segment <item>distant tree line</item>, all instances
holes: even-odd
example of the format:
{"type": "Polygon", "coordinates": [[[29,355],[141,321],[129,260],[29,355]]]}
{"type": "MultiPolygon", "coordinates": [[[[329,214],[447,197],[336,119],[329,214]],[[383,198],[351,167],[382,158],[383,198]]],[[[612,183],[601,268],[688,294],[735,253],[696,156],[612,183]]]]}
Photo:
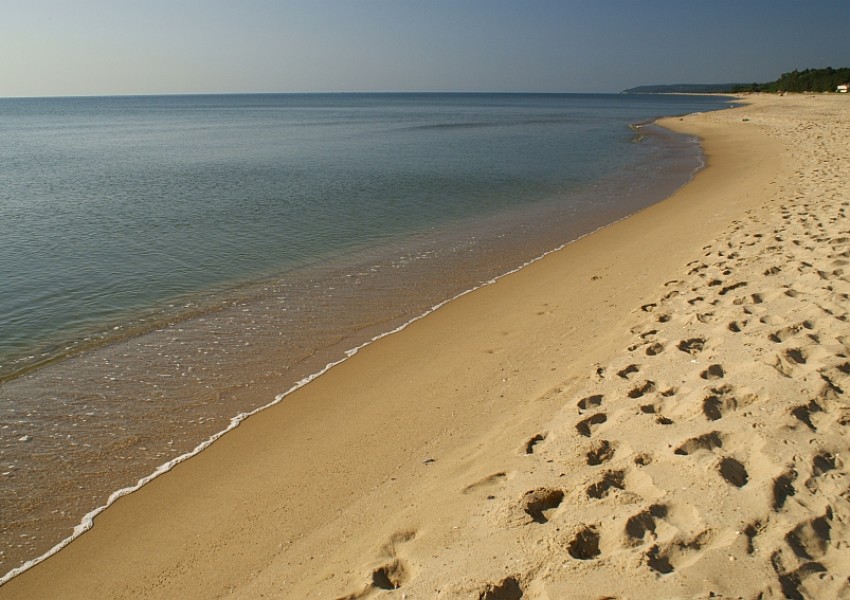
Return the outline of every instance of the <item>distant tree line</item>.
{"type": "Polygon", "coordinates": [[[843,68],[835,69],[831,67],[817,69],[806,69],[801,71],[795,70],[791,72],[782,74],[779,79],[774,82],[736,86],[732,91],[739,93],[746,92],[834,92],[839,85],[850,83],[850,68],[843,68]]]}
{"type": "Polygon", "coordinates": [[[622,93],[641,93],[646,94],[669,93],[733,93],[756,92],[835,92],[839,85],[850,84],[850,68],[843,68],[835,69],[831,67],[818,69],[795,70],[789,73],[782,74],[778,80],[767,83],[692,84],[646,85],[628,89],[622,93]]]}

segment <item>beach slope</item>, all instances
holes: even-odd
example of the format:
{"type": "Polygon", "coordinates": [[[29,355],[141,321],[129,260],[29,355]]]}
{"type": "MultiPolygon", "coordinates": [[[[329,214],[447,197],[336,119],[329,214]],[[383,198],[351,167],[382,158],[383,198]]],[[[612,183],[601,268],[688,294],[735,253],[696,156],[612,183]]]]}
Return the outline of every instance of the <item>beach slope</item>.
{"type": "Polygon", "coordinates": [[[103,512],[91,530],[49,559],[0,587],[0,598],[469,598],[490,600],[583,598],[850,597],[850,479],[847,471],[850,379],[849,279],[850,229],[846,175],[850,170],[850,101],[834,96],[755,97],[743,108],[665,120],[664,125],[702,137],[709,165],[671,198],[570,245],[495,283],[459,298],[400,332],[374,343],[274,407],[248,420],[206,450],[103,512]]]}

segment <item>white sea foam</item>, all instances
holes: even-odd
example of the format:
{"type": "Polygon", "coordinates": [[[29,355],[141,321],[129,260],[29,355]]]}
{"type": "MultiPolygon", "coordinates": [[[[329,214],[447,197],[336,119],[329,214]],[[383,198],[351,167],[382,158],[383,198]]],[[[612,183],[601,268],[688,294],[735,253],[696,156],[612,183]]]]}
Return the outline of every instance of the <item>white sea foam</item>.
{"type": "Polygon", "coordinates": [[[249,412],[240,413],[231,419],[227,427],[198,445],[191,451],[173,459],[158,467],[154,472],[138,481],[135,485],[120,489],[112,493],[105,504],[93,510],[84,516],[80,524],[75,527],[73,533],[41,556],[37,557],[10,571],[0,579],[0,586],[22,573],[57,553],[92,527],[96,517],[122,497],[131,494],[184,461],[197,455],[224,435],[237,427],[246,419],[277,405],[290,395],[327,372],[332,368],[355,356],[359,351],[379,340],[402,331],[412,324],[426,317],[446,305],[481,288],[494,284],[499,280],[523,269],[553,253],[560,251],[569,245],[607,226],[605,225],[529,260],[514,269],[486,281],[437,304],[416,317],[393,329],[375,336],[360,345],[346,351],[344,358],[327,364],[324,368],[300,380],[286,391],[275,396],[274,400],[249,412]]]}
{"type": "MultiPolygon", "coordinates": [[[[134,485],[117,490],[111,494],[105,504],[87,513],[74,529],[72,534],[41,555],[11,570],[0,578],[0,586],[59,552],[84,533],[93,527],[95,518],[119,499],[138,490],[155,479],[171,470],[177,465],[199,454],[224,435],[239,426],[244,420],[279,404],[288,396],[326,373],[331,369],[353,357],[361,350],[379,340],[402,331],[412,324],[424,318],[450,303],[475,291],[493,284],[503,278],[516,273],[552,254],[560,251],[572,244],[603,229],[626,219],[632,215],[627,215],[608,224],[599,227],[523,263],[517,267],[434,305],[427,310],[395,328],[377,335],[365,342],[344,352],[345,357],[330,363],[318,371],[300,380],[286,391],[275,396],[274,400],[249,412],[243,412],[233,417],[226,428],[196,446],[193,450],[175,458],[158,467],[154,472],[142,478],[134,485]]],[[[687,180],[679,189],[691,181],[698,171],[705,166],[704,156],[700,155],[700,163],[692,172],[687,180]]]]}

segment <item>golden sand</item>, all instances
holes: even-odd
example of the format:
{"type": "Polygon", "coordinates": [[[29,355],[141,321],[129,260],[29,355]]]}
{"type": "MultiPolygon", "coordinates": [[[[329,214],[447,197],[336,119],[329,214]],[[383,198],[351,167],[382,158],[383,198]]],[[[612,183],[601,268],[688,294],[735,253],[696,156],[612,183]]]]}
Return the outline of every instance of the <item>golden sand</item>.
{"type": "Polygon", "coordinates": [[[850,480],[847,469],[850,417],[850,281],[844,271],[850,263],[850,189],[850,99],[836,96],[759,96],[742,108],[666,120],[665,125],[702,136],[709,166],[672,198],[571,245],[496,283],[460,298],[396,334],[378,341],[266,412],[249,419],[202,453],[104,511],[92,529],[62,551],[0,588],[0,598],[305,598],[512,599],[765,597],[817,598],[850,597],[850,480]]]}

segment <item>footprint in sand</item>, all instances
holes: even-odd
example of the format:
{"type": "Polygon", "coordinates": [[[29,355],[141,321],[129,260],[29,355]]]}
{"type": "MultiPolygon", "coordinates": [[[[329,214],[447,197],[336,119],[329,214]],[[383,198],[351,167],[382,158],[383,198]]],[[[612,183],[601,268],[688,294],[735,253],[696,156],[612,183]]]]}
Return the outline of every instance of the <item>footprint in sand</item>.
{"type": "Polygon", "coordinates": [[[715,421],[722,418],[724,411],[723,409],[724,405],[723,401],[716,395],[707,396],[703,401],[703,412],[706,418],[711,421],[715,421]]]}
{"type": "Polygon", "coordinates": [[[510,576],[495,584],[489,584],[478,594],[478,600],[520,600],[524,593],[519,578],[515,576],[510,576]]]}
{"type": "Polygon", "coordinates": [[[738,333],[742,332],[745,327],[746,327],[748,323],[747,319],[743,321],[736,321],[730,322],[727,326],[728,330],[734,333],[738,333]]]}
{"type": "Polygon", "coordinates": [[[804,600],[807,598],[800,592],[803,585],[808,578],[814,576],[818,577],[829,571],[821,563],[813,561],[805,563],[798,568],[789,572],[784,570],[781,565],[782,563],[778,551],[771,556],[771,562],[777,574],[783,597],[792,600],[804,600]]]}
{"type": "Polygon", "coordinates": [[[704,398],[702,407],[703,413],[709,421],[715,421],[721,419],[726,413],[736,410],[741,407],[749,405],[758,400],[758,397],[752,394],[744,394],[740,399],[733,394],[734,389],[731,385],[723,384],[711,389],[711,394],[704,398]]]}
{"type": "Polygon", "coordinates": [[[644,557],[649,568],[662,575],[672,574],[679,565],[692,563],[703,553],[703,549],[710,544],[714,536],[710,530],[706,530],[688,540],[673,542],[664,546],[654,545],[645,553],[644,557]]]}
{"type": "Polygon", "coordinates": [[[595,559],[601,554],[600,545],[600,535],[596,525],[592,526],[584,526],[576,533],[566,548],[568,552],[574,559],[585,561],[595,559]]]}
{"type": "Polygon", "coordinates": [[[618,376],[623,379],[629,379],[631,375],[635,374],[635,373],[639,372],[639,365],[634,364],[630,364],[617,372],[618,376]]]}
{"type": "Polygon", "coordinates": [[[710,364],[709,367],[700,373],[700,377],[705,380],[716,380],[721,379],[725,376],[725,372],[721,364],[710,364]]]}
{"type": "Polygon", "coordinates": [[[789,378],[793,378],[799,367],[806,364],[808,359],[807,352],[799,348],[789,348],[775,355],[773,362],[769,364],[775,368],[782,376],[789,378]]]}
{"type": "Polygon", "coordinates": [[[634,456],[633,461],[634,464],[641,467],[649,465],[653,462],[653,455],[646,453],[639,453],[634,456]]]}
{"type": "Polygon", "coordinates": [[[701,450],[713,451],[716,448],[722,448],[723,442],[723,438],[721,433],[717,431],[713,431],[687,440],[674,450],[675,454],[684,456],[691,455],[701,450]]]}
{"type": "Polygon", "coordinates": [[[782,343],[800,333],[803,329],[812,330],[815,328],[815,323],[807,320],[797,324],[782,328],[768,335],[768,339],[772,342],[777,343],[782,343]]]}
{"type": "Polygon", "coordinates": [[[645,352],[647,356],[655,356],[662,353],[664,350],[664,346],[659,342],[655,342],[646,348],[645,352]]]}
{"type": "Polygon", "coordinates": [[[791,363],[798,365],[802,365],[807,363],[807,354],[804,350],[797,348],[792,348],[787,350],[783,353],[785,358],[791,363]]]}
{"type": "Polygon", "coordinates": [[[603,440],[594,440],[591,444],[590,450],[586,454],[586,463],[590,466],[597,466],[606,463],[614,456],[615,450],[615,445],[608,440],[601,439],[603,440]]]}
{"type": "Polygon", "coordinates": [[[735,487],[740,488],[746,485],[749,480],[749,476],[744,464],[731,457],[723,457],[718,465],[718,470],[721,476],[726,482],[735,487]]]}
{"type": "MultiPolygon", "coordinates": [[[[648,341],[650,339],[658,333],[658,329],[650,329],[650,330],[639,333],[639,337],[644,341],[648,341]]],[[[639,327],[632,328],[631,332],[636,334],[643,328],[639,326],[639,327]]]]}
{"type": "Polygon", "coordinates": [[[742,529],[742,533],[747,537],[747,546],[746,551],[748,555],[753,555],[757,552],[755,541],[756,537],[765,531],[765,524],[758,520],[756,520],[742,529]]]}
{"type": "Polygon", "coordinates": [[[702,271],[708,268],[708,264],[693,262],[687,266],[696,265],[688,271],[687,275],[693,275],[698,274],[702,271]]]}
{"type": "Polygon", "coordinates": [[[677,348],[681,351],[695,356],[702,351],[706,342],[705,338],[700,337],[696,337],[680,341],[677,345],[677,348]]]}
{"type": "Polygon", "coordinates": [[[837,468],[836,455],[828,452],[822,452],[813,457],[812,464],[812,477],[815,478],[837,468]]]}
{"type": "Polygon", "coordinates": [[[585,437],[591,437],[594,429],[607,421],[607,415],[604,413],[597,413],[578,422],[575,426],[579,434],[585,437]]]}
{"type": "Polygon", "coordinates": [[[718,293],[718,295],[723,296],[727,294],[732,291],[748,285],[748,282],[739,282],[723,287],[718,293]]]}
{"type": "Polygon", "coordinates": [[[638,399],[646,395],[655,391],[656,387],[655,381],[646,380],[638,385],[628,392],[628,397],[632,399],[638,399]]]}
{"type": "Polygon", "coordinates": [[[602,403],[604,399],[604,396],[600,394],[596,394],[585,397],[577,402],[577,406],[580,412],[599,407],[602,403]]]}
{"type": "Polygon", "coordinates": [[[654,545],[645,555],[646,562],[648,567],[659,574],[665,575],[673,572],[674,568],[666,554],[661,549],[658,545],[654,545]]]}
{"type": "Polygon", "coordinates": [[[601,499],[609,495],[612,490],[625,490],[625,472],[620,470],[615,471],[608,471],[603,474],[599,481],[589,486],[586,491],[588,497],[594,499],[601,499]]]}
{"type": "Polygon", "coordinates": [[[784,377],[793,378],[799,366],[806,364],[806,352],[798,348],[790,348],[775,355],[773,361],[768,364],[775,369],[784,377]]]}
{"type": "Polygon", "coordinates": [[[542,433],[533,436],[525,443],[524,448],[524,452],[526,455],[530,455],[534,453],[535,449],[538,444],[546,439],[547,435],[542,433]]]}
{"type": "Polygon", "coordinates": [[[783,508],[788,498],[796,495],[796,490],[794,482],[798,476],[797,471],[791,468],[773,479],[772,493],[773,497],[772,507],[773,511],[778,512],[783,508]]]}
{"type": "Polygon", "coordinates": [[[417,532],[411,530],[400,532],[392,536],[388,542],[381,549],[382,560],[380,566],[371,569],[367,582],[361,590],[339,598],[337,600],[363,600],[381,591],[400,589],[412,578],[412,573],[406,562],[399,557],[398,551],[401,546],[414,538],[417,532]]]}
{"type": "Polygon", "coordinates": [[[827,507],[825,514],[819,517],[801,523],[786,535],[785,539],[787,543],[797,557],[804,560],[814,560],[823,558],[829,547],[831,536],[831,522],[833,518],[832,508],[827,507]]]}
{"type": "Polygon", "coordinates": [[[817,432],[817,428],[812,419],[812,415],[815,413],[823,412],[823,408],[813,399],[809,403],[792,408],[790,413],[795,419],[808,427],[813,433],[817,432]]]}
{"type": "Polygon", "coordinates": [[[564,498],[564,491],[557,489],[540,488],[527,492],[523,498],[522,507],[525,513],[530,516],[533,522],[540,524],[544,524],[548,523],[551,512],[557,509],[561,504],[564,498]]]}
{"type": "MultiPolygon", "coordinates": [[[[821,369],[819,373],[824,385],[818,396],[822,401],[836,400],[841,402],[841,398],[844,394],[844,390],[836,384],[833,378],[840,380],[846,380],[844,368],[848,365],[846,364],[841,367],[836,368],[832,367],[821,369]],[[836,374],[841,372],[841,376],[836,374]]],[[[847,419],[839,415],[835,421],[843,425],[847,424],[847,419]]],[[[843,410],[847,411],[846,405],[843,410]]]]}
{"type": "Polygon", "coordinates": [[[748,296],[741,297],[734,300],[733,304],[738,306],[743,305],[758,305],[763,303],[764,299],[762,295],[758,293],[755,293],[748,296]]]}
{"type": "Polygon", "coordinates": [[[400,588],[402,584],[407,580],[407,574],[403,564],[396,560],[373,571],[372,576],[372,587],[383,590],[392,590],[400,588]]]}
{"type": "Polygon", "coordinates": [[[656,519],[662,519],[667,516],[668,510],[666,506],[661,504],[655,504],[628,519],[625,527],[626,541],[627,545],[632,547],[637,546],[645,542],[647,535],[654,539],[657,526],[656,519]]]}

